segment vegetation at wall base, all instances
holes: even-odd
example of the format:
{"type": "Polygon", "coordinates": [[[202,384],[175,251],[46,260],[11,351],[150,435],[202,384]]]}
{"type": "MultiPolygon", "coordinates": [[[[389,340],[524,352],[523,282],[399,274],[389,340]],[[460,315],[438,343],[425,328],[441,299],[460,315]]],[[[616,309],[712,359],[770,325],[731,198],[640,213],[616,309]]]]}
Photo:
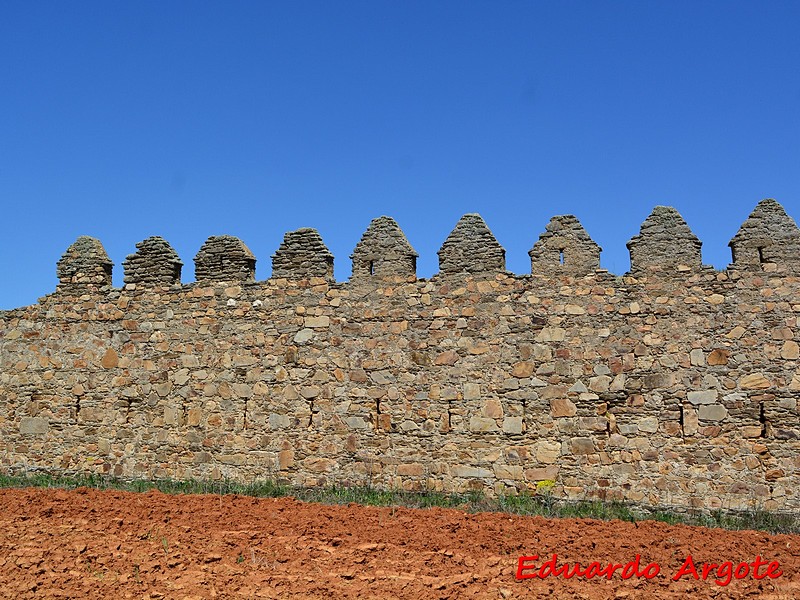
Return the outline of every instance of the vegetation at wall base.
{"type": "Polygon", "coordinates": [[[301,501],[328,504],[356,504],[387,507],[392,506],[423,509],[432,507],[453,508],[473,513],[482,512],[503,512],[523,516],[539,516],[549,518],[584,518],[606,520],[617,519],[634,523],[645,520],[653,520],[671,525],[682,524],[732,530],[757,530],[772,533],[800,534],[800,515],[795,513],[767,511],[757,507],[746,511],[716,510],[710,513],[678,511],[666,508],[654,509],[613,501],[589,500],[566,500],[553,497],[545,487],[545,493],[508,495],[489,497],[479,492],[455,493],[429,492],[413,492],[379,489],[369,486],[346,486],[338,485],[310,488],[289,486],[270,479],[247,483],[225,480],[128,480],[96,475],[57,476],[44,473],[29,473],[20,475],[0,475],[0,488],[19,488],[23,487],[71,489],[86,487],[101,490],[116,490],[140,493],[155,490],[169,494],[208,494],[219,495],[232,494],[262,498],[293,497],[301,501]]]}

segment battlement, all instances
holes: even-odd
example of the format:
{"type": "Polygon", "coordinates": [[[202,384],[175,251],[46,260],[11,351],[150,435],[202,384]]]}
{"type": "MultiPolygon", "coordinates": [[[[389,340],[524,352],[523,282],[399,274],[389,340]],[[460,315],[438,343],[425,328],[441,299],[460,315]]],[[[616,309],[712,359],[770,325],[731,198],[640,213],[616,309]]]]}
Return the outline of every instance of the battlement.
{"type": "MultiPolygon", "coordinates": [[[[664,276],[685,274],[702,270],[701,243],[675,208],[657,206],[642,224],[640,232],[627,243],[631,264],[630,274],[636,276],[648,273],[664,276]]],[[[767,199],[760,202],[729,243],[732,254],[731,268],[751,270],[795,270],[800,264],[800,231],[794,221],[775,200],[767,199]]],[[[351,254],[353,282],[415,279],[418,255],[395,220],[384,215],[372,221],[351,254]]],[[[600,269],[600,249],[574,215],[554,216],[529,252],[532,275],[553,275],[559,274],[586,275],[600,269]]],[[[479,214],[467,214],[461,218],[438,251],[440,276],[492,276],[505,271],[505,251],[479,214]]],[[[316,229],[304,228],[286,234],[272,259],[272,279],[304,279],[320,277],[333,282],[333,258],[316,229]]],[[[209,237],[195,258],[196,281],[255,281],[256,258],[242,241],[231,235],[209,237]]],[[[181,261],[168,242],[159,237],[152,237],[137,244],[137,252],[124,261],[126,284],[133,283],[142,286],[172,285],[180,283],[181,261]]],[[[82,235],[58,262],[57,274],[61,284],[110,285],[113,266],[99,240],[82,235]]]]}
{"type": "Polygon", "coordinates": [[[765,199],[760,202],[729,243],[733,258],[733,264],[736,268],[751,269],[760,269],[762,265],[769,264],[785,265],[796,269],[800,263],[800,231],[792,218],[788,216],[782,206],[773,199],[765,199]]]}
{"type": "Polygon", "coordinates": [[[630,242],[631,272],[619,278],[599,268],[600,249],[572,214],[553,218],[530,250],[531,275],[505,272],[505,252],[479,215],[465,215],[440,247],[440,273],[429,280],[416,278],[416,253],[396,222],[387,216],[373,220],[352,253],[353,274],[349,282],[332,281],[333,258],[316,229],[288,232],[273,256],[271,279],[255,280],[255,257],[241,240],[228,236],[209,237],[195,257],[196,283],[180,284],[181,259],[163,238],[147,238],[125,261],[125,287],[111,286],[111,263],[99,240],[81,236],[57,263],[58,288],[34,305],[0,313],[0,471],[46,470],[56,473],[103,473],[123,477],[225,478],[245,480],[269,477],[300,485],[355,484],[415,490],[511,492],[536,489],[539,482],[554,481],[553,494],[569,498],[602,498],[696,509],[732,508],[800,509],[800,285],[797,226],[776,202],[761,201],[731,242],[733,263],[721,272],[702,265],[699,241],[674,208],[656,207],[630,242]]]}
{"type": "Polygon", "coordinates": [[[255,277],[255,270],[256,258],[247,246],[238,238],[227,235],[209,237],[200,249],[195,257],[195,275],[198,282],[209,281],[253,281],[255,277]]]}

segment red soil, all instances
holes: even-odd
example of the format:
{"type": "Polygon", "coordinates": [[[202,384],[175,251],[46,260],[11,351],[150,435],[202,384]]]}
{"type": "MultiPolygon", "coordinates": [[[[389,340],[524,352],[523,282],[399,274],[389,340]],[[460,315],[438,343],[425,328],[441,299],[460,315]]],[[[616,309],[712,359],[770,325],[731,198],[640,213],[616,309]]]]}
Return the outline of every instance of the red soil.
{"type": "MultiPolygon", "coordinates": [[[[292,499],[257,499],[233,496],[174,496],[153,492],[141,494],[79,490],[0,489],[0,596],[11,598],[396,598],[568,598],[604,599],[711,598],[800,598],[800,536],[714,530],[647,522],[632,523],[588,520],[553,520],[497,514],[467,514],[454,510],[422,510],[305,504],[292,499]],[[559,564],[626,563],[641,554],[641,568],[654,561],[662,571],[651,579],[636,576],[623,581],[618,569],[612,579],[576,577],[515,580],[519,556],[538,554],[537,567],[557,552],[559,564]],[[723,586],[715,584],[716,569],[706,581],[697,581],[689,575],[677,581],[670,580],[690,554],[700,569],[703,562],[753,562],[759,554],[764,561],[779,561],[781,577],[756,580],[751,575],[723,586]]],[[[768,570],[759,566],[759,576],[768,570]]]]}

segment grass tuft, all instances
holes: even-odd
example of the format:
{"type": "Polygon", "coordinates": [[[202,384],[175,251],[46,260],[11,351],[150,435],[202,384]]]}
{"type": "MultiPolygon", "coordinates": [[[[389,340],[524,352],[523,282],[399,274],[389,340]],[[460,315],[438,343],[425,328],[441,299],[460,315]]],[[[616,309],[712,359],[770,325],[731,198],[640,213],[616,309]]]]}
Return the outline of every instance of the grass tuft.
{"type": "Polygon", "coordinates": [[[800,534],[800,517],[797,513],[771,512],[760,509],[745,511],[714,511],[709,514],[681,512],[663,509],[654,509],[617,502],[599,501],[576,501],[557,499],[548,493],[507,495],[489,497],[479,492],[453,493],[382,490],[366,486],[335,486],[312,488],[301,488],[290,486],[271,480],[243,483],[228,480],[212,481],[190,480],[126,480],[95,475],[55,476],[40,472],[24,475],[0,475],[0,488],[19,488],[24,487],[72,489],[86,487],[101,490],[117,490],[141,493],[154,490],[169,494],[205,494],[222,495],[233,494],[261,498],[294,497],[302,501],[329,504],[357,504],[386,507],[403,507],[424,509],[433,507],[454,508],[470,512],[501,512],[524,516],[539,516],[549,518],[585,518],[634,522],[650,519],[671,525],[682,524],[734,530],[756,530],[774,533],[800,534]]]}

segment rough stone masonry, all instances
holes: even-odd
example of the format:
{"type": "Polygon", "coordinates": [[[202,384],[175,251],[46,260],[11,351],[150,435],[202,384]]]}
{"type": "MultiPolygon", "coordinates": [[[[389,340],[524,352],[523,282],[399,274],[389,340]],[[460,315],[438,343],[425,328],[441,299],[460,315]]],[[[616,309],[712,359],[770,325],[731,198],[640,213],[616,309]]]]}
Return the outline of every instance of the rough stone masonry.
{"type": "Polygon", "coordinates": [[[733,263],[723,272],[701,265],[700,243],[674,208],[657,207],[630,242],[631,272],[619,278],[599,269],[599,249],[574,216],[555,217],[530,251],[532,274],[519,276],[504,271],[505,252],[479,215],[465,215],[439,250],[441,273],[426,281],[415,276],[416,252],[392,218],[375,219],[353,252],[353,277],[346,283],[333,282],[332,256],[313,228],[288,233],[273,258],[273,278],[255,281],[255,258],[242,241],[229,236],[210,237],[195,257],[196,282],[180,284],[181,259],[163,238],[148,238],[125,260],[125,287],[111,287],[111,263],[100,241],[81,236],[58,263],[58,288],[37,304],[0,313],[0,468],[5,472],[101,473],[126,478],[228,478],[245,481],[270,477],[299,485],[352,484],[411,490],[483,490],[493,493],[533,490],[544,480],[557,497],[617,499],[649,505],[705,509],[728,508],[800,509],[800,325],[800,230],[777,202],[765,199],[731,240],[733,263]]]}

